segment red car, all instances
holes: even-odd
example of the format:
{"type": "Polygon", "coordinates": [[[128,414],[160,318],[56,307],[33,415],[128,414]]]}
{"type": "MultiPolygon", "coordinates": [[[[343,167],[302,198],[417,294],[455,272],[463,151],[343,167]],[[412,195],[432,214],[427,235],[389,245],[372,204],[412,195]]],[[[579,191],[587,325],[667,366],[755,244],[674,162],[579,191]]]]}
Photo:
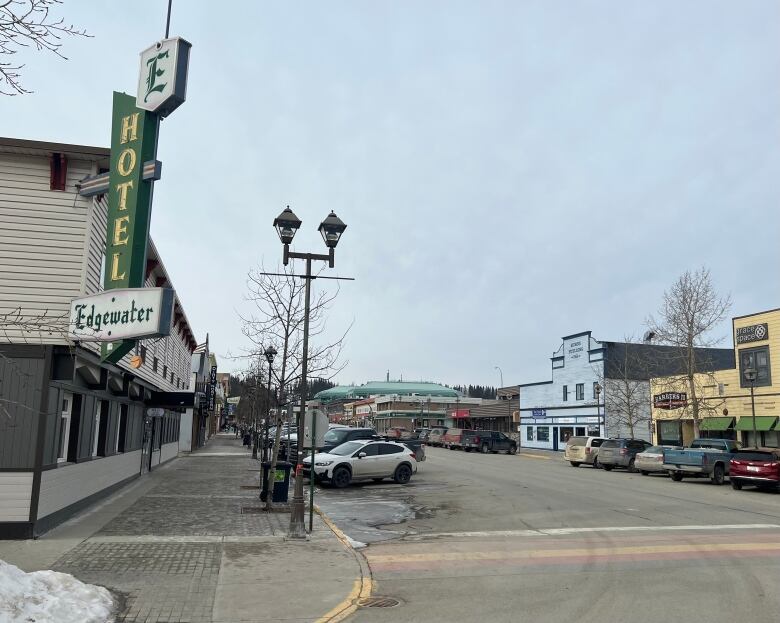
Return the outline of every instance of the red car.
{"type": "Polygon", "coordinates": [[[762,488],[777,488],[780,484],[780,448],[742,448],[734,453],[730,461],[729,477],[734,490],[741,490],[744,485],[762,488]]]}

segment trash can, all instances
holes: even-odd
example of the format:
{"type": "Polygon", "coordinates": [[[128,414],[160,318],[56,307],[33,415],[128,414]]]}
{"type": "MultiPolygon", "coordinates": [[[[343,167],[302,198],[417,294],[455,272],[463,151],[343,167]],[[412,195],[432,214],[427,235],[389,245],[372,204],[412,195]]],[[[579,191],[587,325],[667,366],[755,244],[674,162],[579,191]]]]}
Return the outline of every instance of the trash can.
{"type": "MultiPolygon", "coordinates": [[[[272,499],[273,503],[286,503],[288,500],[288,492],[291,468],[292,464],[285,461],[278,461],[276,465],[274,487],[272,499]]],[[[260,497],[261,501],[265,502],[268,494],[268,474],[271,466],[271,462],[262,462],[263,476],[260,497]]]]}

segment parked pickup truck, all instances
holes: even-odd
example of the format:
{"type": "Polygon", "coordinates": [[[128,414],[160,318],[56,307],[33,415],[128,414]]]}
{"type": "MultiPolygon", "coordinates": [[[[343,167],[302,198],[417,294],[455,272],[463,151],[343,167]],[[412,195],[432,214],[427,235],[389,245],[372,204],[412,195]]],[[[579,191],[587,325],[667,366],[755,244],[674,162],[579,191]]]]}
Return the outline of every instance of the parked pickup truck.
{"type": "Polygon", "coordinates": [[[517,451],[517,443],[513,440],[503,433],[495,431],[479,430],[465,430],[461,438],[461,445],[466,452],[473,450],[479,450],[483,453],[504,451],[508,454],[515,454],[517,451]]]}
{"type": "Polygon", "coordinates": [[[664,449],[664,455],[663,468],[668,471],[673,481],[680,482],[685,476],[700,477],[709,477],[714,484],[721,485],[729,472],[730,461],[734,452],[740,448],[740,444],[736,441],[724,439],[695,439],[690,447],[679,450],[671,449],[664,449]]]}

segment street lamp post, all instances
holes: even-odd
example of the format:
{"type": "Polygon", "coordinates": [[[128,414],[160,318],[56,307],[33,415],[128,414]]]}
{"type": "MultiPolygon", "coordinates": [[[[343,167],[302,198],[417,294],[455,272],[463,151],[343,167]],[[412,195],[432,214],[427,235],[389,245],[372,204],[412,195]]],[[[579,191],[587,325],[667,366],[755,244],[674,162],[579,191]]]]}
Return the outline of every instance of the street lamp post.
{"type": "Polygon", "coordinates": [[[272,363],[278,351],[273,346],[269,346],[264,353],[266,359],[268,363],[268,376],[267,397],[268,405],[266,411],[264,434],[264,442],[262,456],[264,462],[268,460],[269,422],[270,418],[271,400],[272,363]]]}
{"type": "Polygon", "coordinates": [[[752,418],[753,438],[755,447],[759,447],[758,441],[755,410],[754,393],[754,387],[757,376],[757,372],[755,368],[749,367],[744,370],[743,375],[746,381],[750,383],[751,399],[752,418]]]}
{"type": "MultiPolygon", "coordinates": [[[[600,426],[602,422],[601,417],[601,413],[600,396],[602,389],[601,385],[597,382],[594,386],[595,397],[597,404],[597,418],[599,421],[600,426]]],[[[606,436],[606,413],[605,415],[603,425],[603,435],[606,436]]]]}
{"type": "Polygon", "coordinates": [[[254,374],[255,380],[255,385],[253,397],[253,420],[252,443],[252,459],[258,459],[258,443],[259,439],[258,428],[259,423],[257,415],[258,409],[257,410],[258,396],[258,380],[260,369],[259,371],[259,364],[257,369],[254,374]]]}
{"type": "MultiPolygon", "coordinates": [[[[347,226],[332,211],[318,228],[328,249],[328,255],[291,252],[289,247],[302,222],[288,207],[272,222],[284,246],[283,263],[287,267],[290,258],[306,260],[304,311],[303,346],[300,385],[301,389],[300,408],[298,424],[298,445],[297,462],[295,470],[295,483],[288,534],[289,538],[306,538],[305,517],[305,508],[302,473],[302,452],[304,440],[304,417],[306,410],[308,359],[309,318],[310,312],[310,286],[312,278],[311,267],[312,261],[326,261],[331,269],[335,265],[335,248],[347,226]]],[[[316,437],[316,418],[312,418],[312,462],[316,437]]],[[[314,466],[312,463],[312,476],[314,466]]]]}

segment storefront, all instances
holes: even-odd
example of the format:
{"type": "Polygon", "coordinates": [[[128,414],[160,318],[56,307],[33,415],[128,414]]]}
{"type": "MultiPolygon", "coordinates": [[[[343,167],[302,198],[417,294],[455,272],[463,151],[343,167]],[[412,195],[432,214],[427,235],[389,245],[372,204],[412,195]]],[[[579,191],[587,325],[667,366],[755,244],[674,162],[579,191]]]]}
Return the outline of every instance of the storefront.
{"type": "MultiPolygon", "coordinates": [[[[780,309],[732,318],[733,359],[731,367],[695,375],[694,383],[699,401],[699,437],[737,440],[748,446],[780,447],[780,431],[777,426],[780,415],[780,340],[780,309]]],[[[673,377],[652,378],[651,384],[654,397],[653,420],[656,441],[661,444],[688,445],[696,436],[693,417],[693,407],[687,380],[673,377]]]]}

